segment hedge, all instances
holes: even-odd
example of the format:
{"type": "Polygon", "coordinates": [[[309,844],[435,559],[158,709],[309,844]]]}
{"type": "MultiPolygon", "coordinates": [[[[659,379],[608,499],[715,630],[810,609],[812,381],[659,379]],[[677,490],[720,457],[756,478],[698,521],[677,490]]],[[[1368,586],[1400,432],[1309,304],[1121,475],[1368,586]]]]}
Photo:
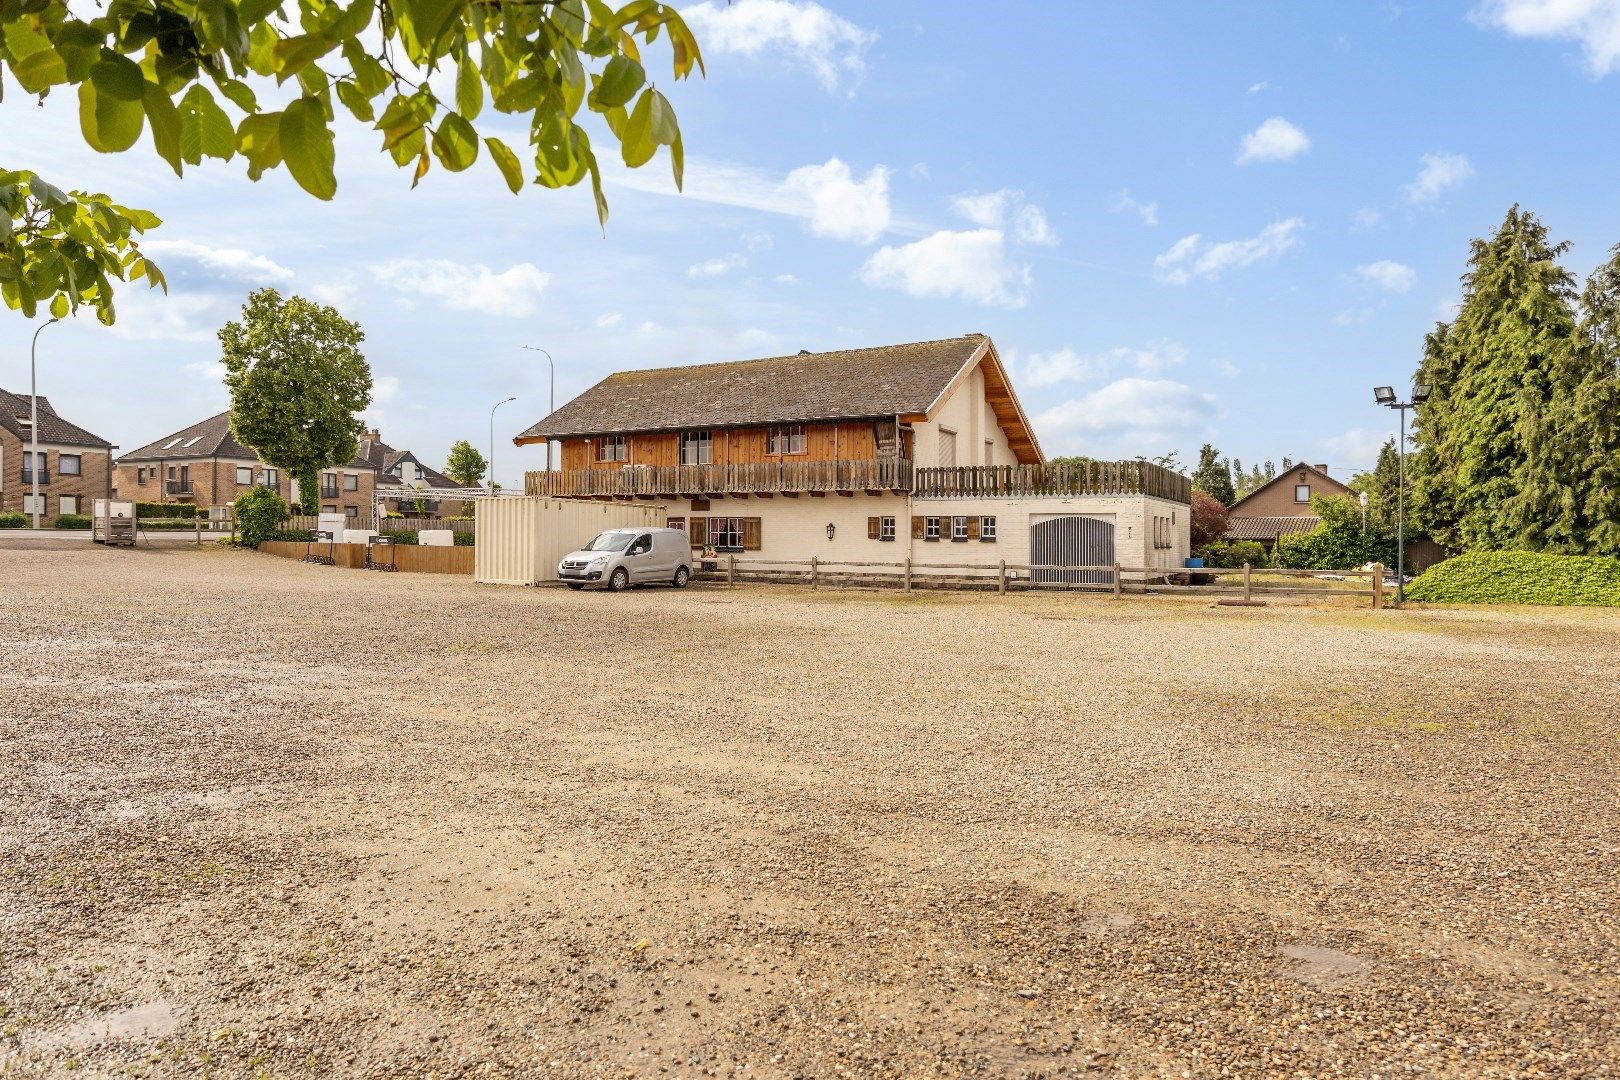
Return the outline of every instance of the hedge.
{"type": "Polygon", "coordinates": [[[92,521],[90,517],[84,515],[70,514],[63,514],[56,517],[52,524],[52,528],[64,530],[83,530],[92,528],[92,521]]]}
{"type": "Polygon", "coordinates": [[[1194,553],[1204,559],[1207,567],[1222,569],[1236,569],[1247,563],[1254,567],[1270,566],[1272,560],[1261,543],[1249,540],[1216,540],[1204,546],[1194,553]]]}
{"type": "Polygon", "coordinates": [[[136,502],[136,519],[152,518],[157,519],[190,519],[199,516],[199,510],[202,509],[202,516],[206,516],[206,509],[187,503],[170,503],[136,502]]]}
{"type": "Polygon", "coordinates": [[[1528,552],[1477,552],[1458,556],[1431,567],[1406,588],[1406,596],[1413,601],[1454,604],[1490,603],[1550,605],[1620,606],[1620,559],[1604,556],[1570,556],[1528,552]]]}
{"type": "MultiPolygon", "coordinates": [[[[403,545],[416,545],[420,543],[419,532],[415,530],[398,530],[383,534],[393,539],[396,544],[403,545]]],[[[454,546],[475,546],[475,534],[467,532],[454,531],[453,536],[454,546]]]]}
{"type": "Polygon", "coordinates": [[[29,515],[16,511],[0,513],[0,529],[12,529],[27,528],[30,523],[29,515]]]}

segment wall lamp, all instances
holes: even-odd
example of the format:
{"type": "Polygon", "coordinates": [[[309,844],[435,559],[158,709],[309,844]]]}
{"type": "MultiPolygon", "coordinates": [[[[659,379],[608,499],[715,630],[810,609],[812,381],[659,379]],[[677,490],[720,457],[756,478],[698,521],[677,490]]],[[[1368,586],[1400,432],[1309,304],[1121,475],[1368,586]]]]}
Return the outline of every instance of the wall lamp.
{"type": "Polygon", "coordinates": [[[834,523],[829,522],[826,527],[826,536],[829,541],[833,540],[835,535],[836,527],[834,523]]]}

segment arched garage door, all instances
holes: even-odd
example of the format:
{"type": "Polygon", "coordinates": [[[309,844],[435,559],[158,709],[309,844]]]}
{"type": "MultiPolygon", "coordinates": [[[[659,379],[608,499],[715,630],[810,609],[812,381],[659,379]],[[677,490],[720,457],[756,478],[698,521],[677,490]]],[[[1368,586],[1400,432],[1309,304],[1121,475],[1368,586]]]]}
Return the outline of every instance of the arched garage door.
{"type": "MultiPolygon", "coordinates": [[[[1030,560],[1033,565],[1093,566],[1112,567],[1115,561],[1115,527],[1112,521],[1077,515],[1053,517],[1030,525],[1030,560]]],[[[1112,570],[1034,570],[1031,580],[1038,584],[1082,583],[1097,584],[1112,583],[1112,570]]]]}

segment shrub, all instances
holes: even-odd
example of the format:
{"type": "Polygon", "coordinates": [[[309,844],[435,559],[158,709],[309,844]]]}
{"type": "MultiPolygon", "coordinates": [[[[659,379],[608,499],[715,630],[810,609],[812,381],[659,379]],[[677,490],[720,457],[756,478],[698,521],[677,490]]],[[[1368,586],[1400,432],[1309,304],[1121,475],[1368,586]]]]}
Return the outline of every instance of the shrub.
{"type": "Polygon", "coordinates": [[[199,507],[186,503],[167,503],[137,502],[136,507],[136,519],[191,519],[199,516],[199,507]]]}
{"type": "Polygon", "coordinates": [[[1363,530],[1361,510],[1358,500],[1351,496],[1316,497],[1311,499],[1311,508],[1322,523],[1310,533],[1282,535],[1277,543],[1277,562],[1282,567],[1296,569],[1333,570],[1354,568],[1374,561],[1393,567],[1396,555],[1394,537],[1374,522],[1363,530]]]}
{"type": "MultiPolygon", "coordinates": [[[[400,530],[387,532],[380,534],[393,539],[394,543],[398,545],[416,545],[420,543],[420,533],[416,530],[400,530]]],[[[457,531],[453,533],[453,546],[475,546],[475,539],[474,534],[457,531]]]]}
{"type": "Polygon", "coordinates": [[[1506,551],[1469,553],[1444,561],[1427,570],[1405,589],[1408,599],[1433,603],[1500,603],[1548,605],[1620,606],[1620,559],[1608,556],[1575,556],[1506,551]]]}
{"type": "Polygon", "coordinates": [[[1256,541],[1246,540],[1216,540],[1195,551],[1196,555],[1204,559],[1206,566],[1221,569],[1239,568],[1246,562],[1252,566],[1270,566],[1271,560],[1263,546],[1256,541]]]}
{"type": "Polygon", "coordinates": [[[0,529],[10,529],[27,528],[30,523],[29,515],[14,511],[0,513],[0,529]]]}
{"type": "Polygon", "coordinates": [[[1190,516],[1191,548],[1197,550],[1220,539],[1227,529],[1229,514],[1227,507],[1209,493],[1195,489],[1192,494],[1190,516]]]}
{"type": "Polygon", "coordinates": [[[281,523],[287,516],[287,506],[275,491],[261,485],[238,497],[234,505],[235,521],[243,543],[247,546],[254,547],[281,531],[281,523]]]}
{"type": "Polygon", "coordinates": [[[92,520],[89,516],[74,514],[63,514],[56,517],[52,524],[52,528],[66,530],[83,530],[92,528],[92,520]]]}

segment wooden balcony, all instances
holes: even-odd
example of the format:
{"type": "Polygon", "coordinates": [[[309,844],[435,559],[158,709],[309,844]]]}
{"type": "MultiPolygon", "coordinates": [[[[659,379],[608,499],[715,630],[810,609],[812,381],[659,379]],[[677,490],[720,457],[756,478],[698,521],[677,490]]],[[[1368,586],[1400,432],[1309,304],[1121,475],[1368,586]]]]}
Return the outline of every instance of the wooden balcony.
{"type": "Polygon", "coordinates": [[[1042,465],[987,466],[952,468],[922,468],[915,470],[914,495],[919,498],[996,498],[1093,495],[1146,495],[1183,503],[1191,502],[1190,480],[1186,476],[1150,462],[1135,461],[1042,465]]]}
{"type": "Polygon", "coordinates": [[[911,491],[914,470],[911,461],[892,460],[767,462],[726,465],[631,466],[526,473],[525,494],[532,496],[580,497],[610,499],[808,496],[902,493],[911,491]]]}

